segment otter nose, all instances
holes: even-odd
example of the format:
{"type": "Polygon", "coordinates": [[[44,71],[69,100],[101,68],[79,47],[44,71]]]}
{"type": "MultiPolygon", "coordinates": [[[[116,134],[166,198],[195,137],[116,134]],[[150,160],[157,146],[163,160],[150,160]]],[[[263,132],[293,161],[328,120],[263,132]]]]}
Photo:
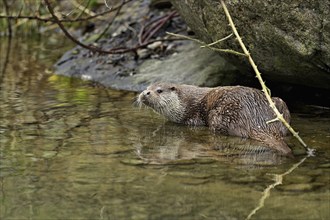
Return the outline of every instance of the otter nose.
{"type": "Polygon", "coordinates": [[[148,90],[147,90],[143,93],[148,96],[149,94],[150,96],[150,91],[148,90]]]}

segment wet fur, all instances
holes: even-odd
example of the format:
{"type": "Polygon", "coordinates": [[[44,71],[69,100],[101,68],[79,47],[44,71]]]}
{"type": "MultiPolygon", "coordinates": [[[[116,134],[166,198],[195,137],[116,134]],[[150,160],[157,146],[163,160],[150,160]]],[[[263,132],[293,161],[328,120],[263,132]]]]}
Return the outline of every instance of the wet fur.
{"type": "MultiPolygon", "coordinates": [[[[212,88],[204,88],[187,85],[180,85],[169,83],[157,83],[150,86],[138,96],[138,103],[147,105],[152,108],[157,112],[163,115],[169,120],[178,123],[195,126],[205,125],[209,127],[214,132],[223,134],[255,139],[264,143],[271,148],[276,150],[284,155],[292,155],[291,150],[284,141],[283,138],[287,133],[287,129],[279,120],[268,124],[266,122],[277,117],[270,107],[263,93],[259,90],[252,88],[240,86],[228,86],[212,88]],[[160,93],[156,91],[163,91],[160,93]]],[[[283,115],[286,120],[290,123],[290,113],[284,101],[277,97],[273,97],[276,106],[283,115]]]]}

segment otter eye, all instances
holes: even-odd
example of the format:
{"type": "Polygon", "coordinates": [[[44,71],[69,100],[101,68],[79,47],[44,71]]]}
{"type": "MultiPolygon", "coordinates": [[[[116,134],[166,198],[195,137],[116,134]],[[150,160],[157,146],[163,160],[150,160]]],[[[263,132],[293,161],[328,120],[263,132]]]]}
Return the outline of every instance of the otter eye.
{"type": "Polygon", "coordinates": [[[160,93],[159,94],[163,92],[163,90],[159,89],[155,90],[158,92],[156,93],[160,93]]]}

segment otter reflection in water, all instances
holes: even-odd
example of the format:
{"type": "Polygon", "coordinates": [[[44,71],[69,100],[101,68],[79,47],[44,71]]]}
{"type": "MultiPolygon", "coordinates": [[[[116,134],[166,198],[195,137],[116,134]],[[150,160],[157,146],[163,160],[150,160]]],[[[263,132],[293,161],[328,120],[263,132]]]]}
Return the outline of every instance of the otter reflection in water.
{"type": "Polygon", "coordinates": [[[287,160],[276,153],[276,151],[264,146],[259,142],[254,140],[237,137],[220,135],[214,135],[206,129],[202,127],[192,127],[186,128],[169,123],[162,123],[155,129],[154,125],[146,126],[139,132],[140,137],[138,142],[135,143],[136,155],[146,164],[172,164],[179,165],[211,163],[218,161],[234,164],[245,167],[256,168],[261,168],[270,165],[278,165],[287,160]]]}
{"type": "MultiPolygon", "coordinates": [[[[171,121],[178,123],[195,126],[208,126],[213,132],[224,134],[254,139],[259,141],[283,155],[292,156],[292,151],[284,141],[283,137],[287,135],[287,129],[279,120],[271,123],[265,123],[277,117],[271,108],[270,108],[265,96],[262,91],[252,88],[240,86],[229,86],[210,88],[205,88],[189,85],[182,85],[170,83],[156,83],[151,85],[138,96],[138,103],[148,106],[171,121]]],[[[272,97],[274,103],[287,122],[290,122],[290,113],[284,101],[276,97],[272,97]]]]}

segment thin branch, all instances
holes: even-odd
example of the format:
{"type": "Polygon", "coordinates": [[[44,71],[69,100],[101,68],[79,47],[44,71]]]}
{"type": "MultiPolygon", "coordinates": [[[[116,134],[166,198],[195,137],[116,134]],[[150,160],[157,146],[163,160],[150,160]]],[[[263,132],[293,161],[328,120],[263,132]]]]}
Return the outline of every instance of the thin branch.
{"type": "Polygon", "coordinates": [[[107,0],[104,0],[104,2],[107,8],[111,9],[112,7],[113,6],[110,7],[107,2],[107,0]]]}
{"type": "Polygon", "coordinates": [[[222,52],[224,53],[228,53],[240,56],[244,56],[245,57],[246,55],[242,53],[229,49],[221,49],[213,47],[210,47],[206,45],[204,47],[203,45],[203,49],[205,47],[214,51],[222,52]]]}
{"type": "MultiPolygon", "coordinates": [[[[246,57],[248,55],[229,49],[221,49],[209,46],[209,45],[204,42],[200,40],[183,35],[179,34],[169,33],[171,32],[165,32],[169,35],[182,38],[189,40],[195,41],[196,42],[202,45],[201,47],[205,48],[205,47],[212,50],[220,52],[228,53],[232,54],[246,57]]],[[[226,38],[226,39],[230,38],[228,36],[226,37],[221,39],[221,40],[226,38]]]]}
{"type": "MultiPolygon", "coordinates": [[[[118,8],[118,9],[112,19],[108,24],[106,28],[103,31],[97,38],[95,41],[96,42],[98,42],[102,37],[109,29],[120,12],[122,8],[123,4],[124,6],[124,1],[123,1],[118,8]]],[[[105,1],[105,2],[107,5],[106,0],[105,1]]]]}
{"type": "Polygon", "coordinates": [[[280,120],[278,118],[274,118],[274,119],[267,121],[266,120],[266,124],[269,124],[280,120]]]}
{"type": "Polygon", "coordinates": [[[104,53],[109,54],[120,53],[124,53],[130,51],[132,50],[130,49],[119,49],[117,48],[106,51],[98,47],[93,46],[91,45],[87,45],[83,43],[75,38],[69,33],[61,22],[55,14],[54,10],[53,9],[48,0],[44,0],[47,6],[49,11],[53,17],[53,18],[55,22],[60,28],[68,38],[78,45],[93,52],[104,53]]]}
{"type": "Polygon", "coordinates": [[[84,48],[89,49],[96,52],[97,50],[98,49],[93,47],[95,46],[89,46],[84,44],[75,38],[66,30],[64,26],[59,19],[55,14],[54,10],[53,9],[48,0],[44,0],[47,6],[49,11],[52,16],[54,21],[61,29],[67,37],[75,43],[79,45],[84,48]]]}
{"type": "Polygon", "coordinates": [[[176,16],[177,16],[177,12],[175,11],[174,11],[169,14],[163,16],[159,19],[157,19],[149,24],[148,27],[150,24],[154,24],[147,30],[146,30],[147,25],[146,27],[142,27],[141,30],[141,34],[139,39],[139,43],[142,44],[149,41],[152,36],[159,31],[161,27],[163,27],[166,23],[167,21],[176,16]]]}
{"type": "MultiPolygon", "coordinates": [[[[91,11],[87,8],[89,3],[89,1],[86,6],[84,6],[80,4],[76,1],[74,1],[76,0],[72,1],[72,4],[77,8],[80,10],[81,10],[82,13],[85,13],[91,16],[95,16],[96,14],[92,11],[91,11]]],[[[80,17],[79,15],[78,17],[80,17]]]]}
{"type": "Polygon", "coordinates": [[[221,0],[221,3],[225,13],[233,32],[241,47],[244,53],[248,58],[249,62],[256,74],[256,76],[260,84],[268,102],[275,113],[278,119],[279,120],[285,125],[295,138],[299,139],[298,140],[304,147],[307,151],[308,151],[312,150],[308,148],[306,144],[301,138],[298,133],[294,130],[284,118],[283,116],[276,107],[270,95],[269,90],[266,86],[256,65],[249,52],[245,46],[234,24],[227,8],[223,0],[221,0]]]}
{"type": "Polygon", "coordinates": [[[145,25],[142,25],[142,26],[139,32],[138,37],[139,44],[143,44],[143,42],[142,42],[145,36],[144,36],[146,32],[149,32],[149,30],[158,25],[156,24],[159,24],[159,20],[165,19],[163,18],[167,16],[168,15],[162,15],[164,16],[159,16],[155,18],[154,18],[145,25]],[[149,26],[154,26],[150,28],[149,27],[149,26]]]}
{"type": "MultiPolygon", "coordinates": [[[[91,0],[88,0],[88,1],[85,6],[84,8],[76,18],[80,18],[85,12],[85,11],[90,4],[91,0]]],[[[95,15],[95,14],[93,11],[94,15],[95,15]]]]}
{"type": "MultiPolygon", "coordinates": [[[[231,34],[221,39],[209,44],[206,45],[209,46],[209,47],[221,42],[226,40],[230,38],[233,34],[232,32],[231,34]]],[[[202,48],[206,46],[201,46],[202,48]]]]}
{"type": "Polygon", "coordinates": [[[203,41],[193,38],[183,35],[179,34],[172,33],[170,32],[166,32],[166,34],[176,37],[183,38],[187,40],[195,41],[196,42],[203,45],[206,45],[203,41]]]}
{"type": "MultiPolygon", "coordinates": [[[[42,17],[38,16],[20,15],[0,15],[0,19],[4,18],[14,20],[19,19],[38,20],[44,22],[52,22],[56,23],[56,20],[52,17],[42,17]]],[[[103,16],[114,11],[118,10],[119,7],[121,7],[121,5],[118,6],[100,13],[93,15],[95,16],[91,16],[84,18],[69,19],[65,18],[66,19],[60,19],[58,18],[59,21],[63,23],[64,22],[80,22],[90,20],[98,17],[103,16]]],[[[127,0],[122,4],[126,4],[133,0],[127,0]]]]}
{"type": "MultiPolygon", "coordinates": [[[[37,20],[45,22],[54,22],[54,20],[50,18],[44,18],[39,16],[35,16],[19,15],[0,15],[0,19],[4,19],[4,18],[13,20],[20,19],[37,20]]],[[[64,19],[60,21],[65,22],[67,22],[64,19]]]]}

